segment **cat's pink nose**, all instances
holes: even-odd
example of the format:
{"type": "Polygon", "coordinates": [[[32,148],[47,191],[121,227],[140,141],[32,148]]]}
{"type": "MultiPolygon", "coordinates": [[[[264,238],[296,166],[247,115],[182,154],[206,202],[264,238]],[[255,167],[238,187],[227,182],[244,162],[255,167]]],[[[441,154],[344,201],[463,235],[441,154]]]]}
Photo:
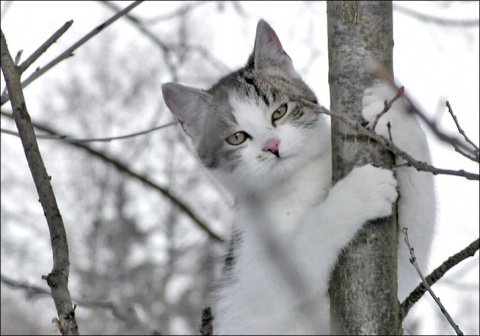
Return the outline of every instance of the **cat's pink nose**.
{"type": "Polygon", "coordinates": [[[273,139],[269,139],[265,144],[262,149],[264,151],[269,151],[278,157],[279,157],[279,149],[280,139],[276,138],[271,138],[273,139]]]}

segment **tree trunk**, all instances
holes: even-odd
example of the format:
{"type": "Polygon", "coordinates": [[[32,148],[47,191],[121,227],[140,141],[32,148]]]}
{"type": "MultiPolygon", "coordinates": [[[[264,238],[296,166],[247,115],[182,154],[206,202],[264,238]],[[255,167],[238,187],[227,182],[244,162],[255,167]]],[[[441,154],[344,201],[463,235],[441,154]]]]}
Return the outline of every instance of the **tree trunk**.
{"type": "MultiPolygon", "coordinates": [[[[333,334],[378,334],[385,335],[402,333],[399,315],[399,304],[397,296],[397,235],[396,205],[392,216],[367,223],[348,248],[340,257],[332,275],[329,292],[331,303],[331,326],[333,334]]],[[[371,59],[377,61],[392,73],[392,54],[393,40],[392,17],[392,3],[388,1],[331,1],[327,3],[329,58],[329,77],[331,101],[331,110],[342,113],[359,122],[364,121],[361,115],[363,91],[371,85],[374,78],[368,67],[368,63],[371,59]]],[[[371,162],[383,167],[391,167],[394,161],[392,155],[364,136],[358,135],[346,125],[333,118],[331,124],[332,130],[333,184],[344,177],[354,168],[371,162]]]]}

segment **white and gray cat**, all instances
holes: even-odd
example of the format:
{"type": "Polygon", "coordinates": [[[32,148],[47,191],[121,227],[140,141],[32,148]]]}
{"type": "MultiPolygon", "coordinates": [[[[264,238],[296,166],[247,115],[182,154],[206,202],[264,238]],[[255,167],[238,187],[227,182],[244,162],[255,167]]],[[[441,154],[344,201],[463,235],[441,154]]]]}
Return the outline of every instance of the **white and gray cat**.
{"type": "MultiPolygon", "coordinates": [[[[264,20],[258,23],[254,50],[245,67],[224,77],[207,91],[166,82],[162,87],[165,102],[191,139],[202,163],[235,200],[233,233],[220,280],[212,300],[215,334],[329,334],[329,311],[328,286],[330,274],[338,256],[366,221],[391,214],[392,204],[397,198],[397,180],[399,192],[399,224],[409,228],[409,238],[421,260],[425,261],[429,253],[435,222],[435,201],[432,176],[404,166],[396,169],[396,181],[391,171],[368,165],[356,168],[347,176],[332,187],[332,163],[329,125],[324,115],[292,97],[301,97],[313,103],[317,102],[315,95],[300,77],[274,31],[264,20]]],[[[429,162],[430,156],[425,136],[416,119],[407,113],[405,103],[400,100],[380,120],[375,131],[388,138],[387,122],[391,122],[395,143],[418,159],[429,162]]],[[[385,99],[391,99],[396,93],[385,84],[378,82],[365,93],[363,115],[370,124],[383,108],[385,99]]],[[[399,298],[403,299],[420,282],[409,262],[408,251],[399,235],[399,298]]]]}

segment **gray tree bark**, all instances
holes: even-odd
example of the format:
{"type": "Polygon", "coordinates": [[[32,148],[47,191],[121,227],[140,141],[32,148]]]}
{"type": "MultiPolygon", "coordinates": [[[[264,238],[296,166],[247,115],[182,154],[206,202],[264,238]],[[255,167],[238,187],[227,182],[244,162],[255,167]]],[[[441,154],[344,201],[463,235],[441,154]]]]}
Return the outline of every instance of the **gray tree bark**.
{"type": "MultiPolygon", "coordinates": [[[[344,335],[353,334],[378,334],[385,335],[402,333],[397,294],[397,260],[398,230],[396,216],[396,205],[392,216],[367,223],[348,248],[340,257],[331,278],[330,289],[332,333],[344,335]]],[[[329,77],[331,101],[331,110],[341,113],[345,113],[348,117],[361,123],[362,98],[364,90],[371,85],[374,78],[367,65],[370,60],[376,60],[392,73],[392,50],[393,46],[392,5],[391,1],[328,1],[327,8],[329,63],[329,77]]],[[[364,136],[358,134],[344,123],[332,118],[333,184],[346,175],[355,167],[370,163],[385,167],[392,167],[394,161],[392,155],[364,136]]]]}

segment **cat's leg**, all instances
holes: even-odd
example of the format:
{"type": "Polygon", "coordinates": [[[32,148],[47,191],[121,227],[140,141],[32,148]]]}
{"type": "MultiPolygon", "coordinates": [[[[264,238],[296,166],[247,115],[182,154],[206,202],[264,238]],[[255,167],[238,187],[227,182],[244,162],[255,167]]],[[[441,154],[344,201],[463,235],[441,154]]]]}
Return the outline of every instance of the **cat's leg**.
{"type": "MultiPolygon", "coordinates": [[[[432,174],[427,172],[418,172],[415,168],[406,166],[404,160],[396,157],[396,172],[399,188],[398,214],[399,218],[399,255],[398,259],[399,287],[398,295],[402,301],[420,281],[420,280],[409,260],[409,252],[403,240],[402,228],[407,226],[410,241],[415,249],[418,263],[424,271],[426,266],[434,233],[436,205],[433,178],[432,174]]],[[[387,139],[391,137],[396,146],[418,160],[431,163],[431,158],[425,134],[422,129],[416,117],[408,111],[408,104],[403,98],[399,98],[393,104],[389,111],[379,119],[375,129],[377,133],[387,139]],[[386,124],[390,122],[390,134],[386,124]]],[[[383,81],[376,81],[374,85],[366,90],[363,99],[363,108],[362,113],[371,128],[377,115],[383,110],[385,100],[389,101],[396,95],[396,91],[387,83],[383,81]]]]}
{"type": "MultiPolygon", "coordinates": [[[[391,137],[395,145],[415,158],[422,161],[431,162],[426,137],[415,115],[408,111],[408,104],[403,97],[399,97],[393,104],[387,112],[379,119],[375,128],[375,132],[387,139],[391,137]],[[387,124],[390,123],[390,131],[387,124]]],[[[377,80],[372,86],[366,89],[362,102],[363,104],[362,115],[368,123],[368,127],[372,128],[376,118],[384,109],[385,105],[385,101],[389,101],[394,98],[397,92],[388,82],[377,80]]],[[[403,163],[400,158],[397,163],[403,163]]]]}
{"type": "MultiPolygon", "coordinates": [[[[311,262],[316,263],[315,258],[320,258],[323,274],[318,275],[328,278],[331,269],[334,265],[340,252],[351,240],[366,221],[390,215],[392,211],[392,203],[397,199],[397,183],[391,171],[375,167],[371,165],[366,165],[361,167],[354,168],[352,172],[333,186],[326,200],[312,209],[304,219],[298,233],[297,242],[299,249],[304,249],[307,256],[315,256],[311,262]]],[[[313,266],[314,271],[319,269],[313,266]]]]}
{"type": "Polygon", "coordinates": [[[341,251],[352,239],[361,227],[369,220],[390,215],[392,211],[392,203],[397,199],[397,183],[392,171],[375,167],[371,165],[366,165],[361,167],[354,168],[348,175],[333,186],[325,200],[310,210],[300,223],[300,227],[296,230],[292,244],[296,256],[294,264],[304,278],[304,284],[311,302],[304,303],[304,311],[306,316],[313,313],[315,318],[307,319],[311,324],[305,324],[302,334],[308,330],[315,330],[317,334],[329,334],[329,309],[328,286],[331,272],[341,251]]]}

